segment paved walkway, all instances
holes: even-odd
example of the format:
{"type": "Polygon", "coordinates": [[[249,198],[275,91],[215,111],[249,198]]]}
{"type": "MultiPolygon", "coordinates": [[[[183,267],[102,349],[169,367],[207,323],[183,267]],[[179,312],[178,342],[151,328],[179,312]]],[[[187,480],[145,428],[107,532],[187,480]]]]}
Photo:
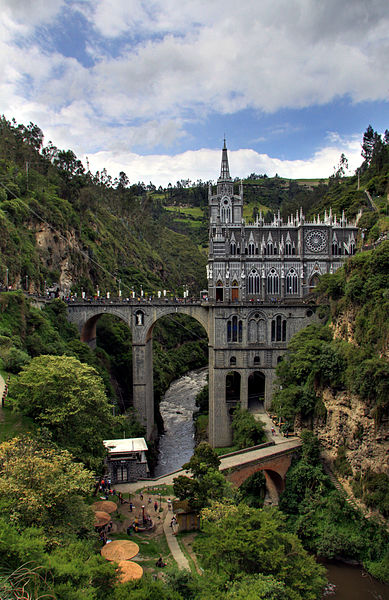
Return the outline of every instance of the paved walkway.
{"type": "Polygon", "coordinates": [[[187,559],[180,547],[177,539],[175,535],[173,535],[173,529],[170,525],[171,519],[173,513],[168,511],[163,526],[164,531],[168,545],[173,557],[176,562],[179,569],[184,569],[191,570],[187,559]]]}

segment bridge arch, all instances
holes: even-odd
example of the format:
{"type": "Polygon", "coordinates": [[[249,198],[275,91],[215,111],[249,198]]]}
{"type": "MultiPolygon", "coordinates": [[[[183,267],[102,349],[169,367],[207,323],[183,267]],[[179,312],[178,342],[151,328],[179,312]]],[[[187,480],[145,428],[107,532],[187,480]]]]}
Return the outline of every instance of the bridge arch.
{"type": "Polygon", "coordinates": [[[96,329],[98,320],[103,316],[109,314],[121,319],[130,329],[131,327],[129,315],[108,305],[108,306],[95,307],[91,312],[93,314],[88,314],[85,319],[78,323],[81,341],[87,343],[92,348],[96,348],[96,329]]]}
{"type": "Polygon", "coordinates": [[[263,471],[266,481],[266,487],[273,504],[277,504],[280,494],[285,488],[285,476],[290,466],[294,450],[277,452],[277,446],[273,446],[275,454],[237,465],[227,471],[226,476],[229,481],[239,488],[249,477],[260,471],[263,471]]]}

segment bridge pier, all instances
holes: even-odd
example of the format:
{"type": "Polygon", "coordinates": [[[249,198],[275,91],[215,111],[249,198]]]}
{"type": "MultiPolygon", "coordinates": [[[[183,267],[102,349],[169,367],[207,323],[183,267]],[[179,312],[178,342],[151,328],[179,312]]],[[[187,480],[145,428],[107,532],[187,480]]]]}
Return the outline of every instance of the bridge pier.
{"type": "Polygon", "coordinates": [[[133,405],[136,412],[141,423],[146,429],[146,435],[148,440],[152,437],[154,426],[153,370],[152,357],[152,337],[144,343],[132,343],[133,361],[133,405]]]}
{"type": "Polygon", "coordinates": [[[226,447],[232,444],[231,419],[230,411],[238,401],[243,408],[250,408],[249,396],[257,402],[259,397],[264,399],[265,408],[270,408],[274,387],[276,364],[285,352],[289,338],[301,328],[318,319],[313,311],[300,301],[285,306],[272,303],[255,305],[251,303],[199,303],[187,304],[160,301],[152,303],[147,302],[87,303],[83,302],[68,304],[68,317],[79,329],[82,340],[94,348],[96,344],[96,323],[103,314],[111,314],[124,321],[132,332],[133,368],[133,404],[141,423],[146,427],[148,440],[153,435],[154,427],[153,367],[152,360],[152,334],[155,323],[162,317],[174,314],[185,314],[197,320],[204,328],[208,336],[209,362],[209,442],[214,447],[226,447]],[[272,332],[278,318],[283,320],[285,327],[285,341],[272,341],[272,332]],[[253,324],[262,336],[254,341],[250,338],[253,324]],[[256,374],[264,383],[257,385],[253,379],[256,374]],[[231,339],[231,331],[235,332],[235,338],[231,339]],[[231,371],[233,385],[231,389],[231,371]]]}

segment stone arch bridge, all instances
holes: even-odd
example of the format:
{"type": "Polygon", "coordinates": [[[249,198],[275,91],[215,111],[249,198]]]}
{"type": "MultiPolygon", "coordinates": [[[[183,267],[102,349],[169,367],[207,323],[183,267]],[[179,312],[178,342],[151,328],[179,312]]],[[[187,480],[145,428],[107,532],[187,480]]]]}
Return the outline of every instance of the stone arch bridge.
{"type": "Polygon", "coordinates": [[[259,403],[270,408],[275,377],[275,367],[287,348],[288,339],[300,329],[316,319],[315,308],[301,300],[290,304],[268,303],[243,303],[175,302],[162,299],[153,302],[141,301],[116,302],[112,301],[72,302],[68,304],[68,319],[78,327],[81,339],[92,347],[96,346],[96,325],[100,317],[107,314],[115,316],[127,324],[132,334],[133,370],[133,405],[146,429],[148,438],[152,438],[154,426],[152,343],[153,328],[159,319],[167,315],[184,314],[196,319],[203,327],[208,337],[209,375],[209,441],[213,447],[231,446],[231,415],[233,407],[239,402],[244,409],[259,403]]]}

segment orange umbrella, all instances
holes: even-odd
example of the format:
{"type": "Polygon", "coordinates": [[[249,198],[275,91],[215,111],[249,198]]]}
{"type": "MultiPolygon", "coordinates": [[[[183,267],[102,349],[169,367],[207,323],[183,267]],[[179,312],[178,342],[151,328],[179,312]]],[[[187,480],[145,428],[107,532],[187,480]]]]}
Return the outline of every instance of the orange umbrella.
{"type": "Polygon", "coordinates": [[[117,540],[107,543],[101,550],[101,555],[108,560],[118,562],[132,559],[132,558],[138,554],[139,550],[139,546],[135,543],[131,541],[127,540],[117,540]]]}
{"type": "Polygon", "coordinates": [[[92,509],[95,511],[103,511],[109,513],[111,513],[117,510],[117,506],[115,502],[109,501],[99,501],[92,504],[92,509]]]}
{"type": "Polygon", "coordinates": [[[124,583],[128,581],[139,579],[143,576],[143,568],[138,564],[132,561],[128,561],[124,560],[125,561],[119,561],[119,570],[118,568],[120,582],[124,583]]]}
{"type": "Polygon", "coordinates": [[[109,523],[111,519],[111,516],[106,512],[100,511],[96,511],[95,513],[94,522],[94,526],[97,527],[101,527],[109,523]]]}

